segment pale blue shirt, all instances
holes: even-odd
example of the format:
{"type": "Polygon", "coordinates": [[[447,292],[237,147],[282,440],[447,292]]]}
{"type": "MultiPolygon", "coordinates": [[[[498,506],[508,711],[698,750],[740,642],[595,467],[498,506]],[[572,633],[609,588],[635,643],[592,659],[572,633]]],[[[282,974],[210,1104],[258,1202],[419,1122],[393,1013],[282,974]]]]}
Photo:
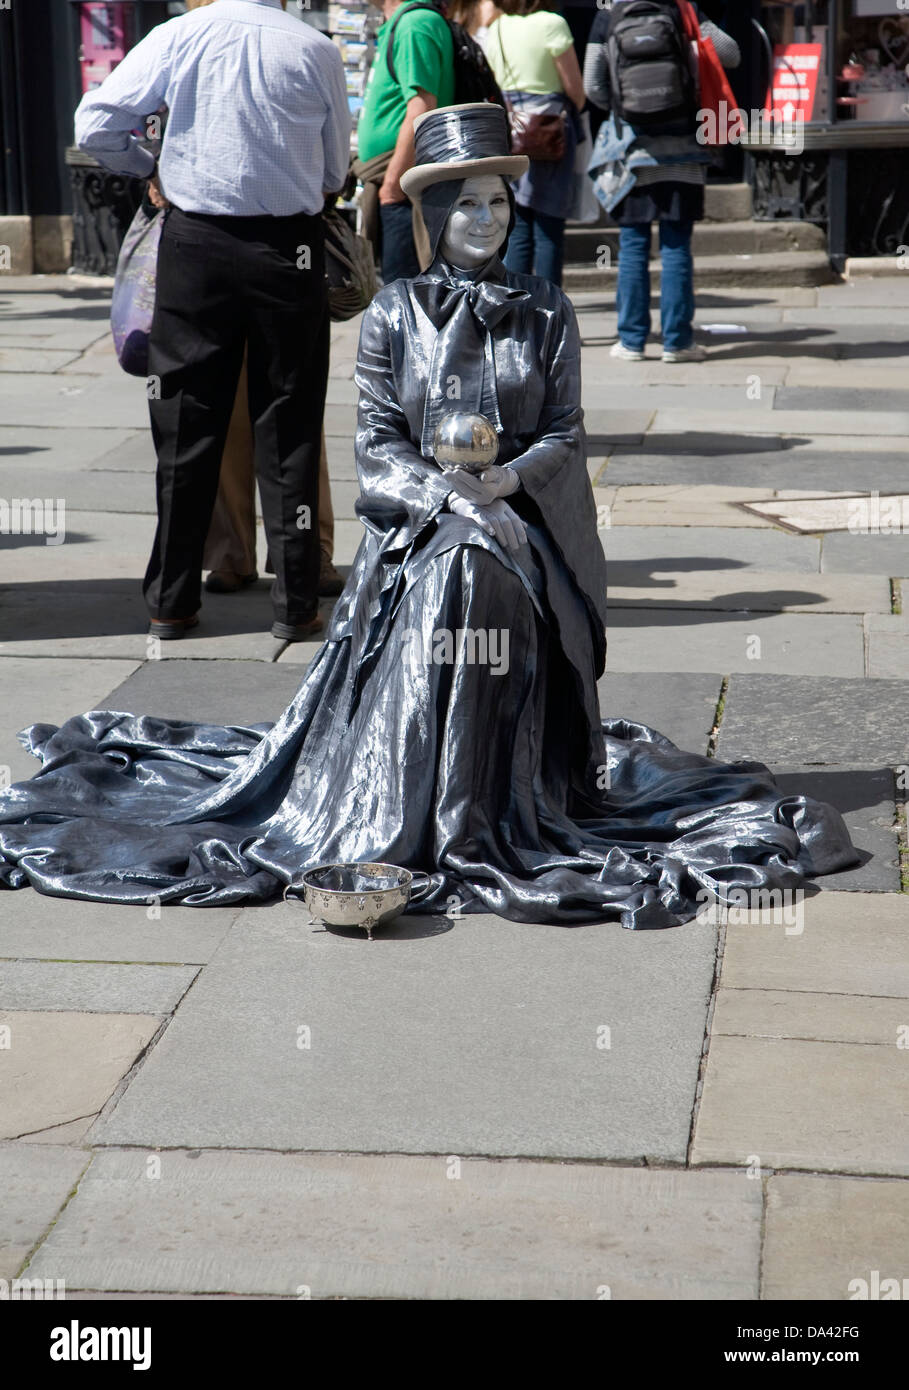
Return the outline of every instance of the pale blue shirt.
{"type": "Polygon", "coordinates": [[[280,0],[219,0],[158,25],[126,55],[100,87],[84,95],[75,115],[75,143],[115,173],[147,178],[154,166],[153,156],[129,133],[165,104],[169,111],[159,165],[163,194],[183,211],[241,216],[315,214],[323,209],[323,191],[338,191],[347,177],[350,147],[350,116],[340,49],[313,27],[281,9],[280,0]]]}

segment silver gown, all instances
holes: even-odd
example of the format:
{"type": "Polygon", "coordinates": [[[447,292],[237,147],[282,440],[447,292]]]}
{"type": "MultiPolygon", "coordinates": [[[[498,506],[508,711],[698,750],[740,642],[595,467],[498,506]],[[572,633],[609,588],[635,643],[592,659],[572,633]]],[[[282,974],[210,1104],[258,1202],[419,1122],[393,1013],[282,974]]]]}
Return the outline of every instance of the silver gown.
{"type": "Polygon", "coordinates": [[[356,452],[365,533],[326,637],[291,704],[276,723],[233,728],[94,710],[55,726],[35,724],[19,737],[44,763],[36,777],[0,792],[0,884],[98,901],[211,906],[271,899],[317,862],[384,860],[430,874],[430,892],[413,910],[493,912],[521,921],[573,923],[618,919],[628,928],[667,927],[694,917],[704,891],[794,888],[805,877],[845,868],[857,858],[839,814],[829,806],[782,793],[761,763],[727,765],[679,750],[660,734],[628,719],[599,720],[596,681],[605,663],[606,578],[585,454],[577,324],[569,300],[547,281],[505,271],[498,258],[477,278],[455,271],[438,257],[426,273],[384,288],[363,316],[356,377],[360,392],[356,452]],[[459,409],[482,409],[501,429],[500,462],[512,462],[522,486],[509,500],[527,526],[528,543],[511,553],[471,522],[446,510],[449,487],[430,455],[431,430],[453,394],[459,409]]]}

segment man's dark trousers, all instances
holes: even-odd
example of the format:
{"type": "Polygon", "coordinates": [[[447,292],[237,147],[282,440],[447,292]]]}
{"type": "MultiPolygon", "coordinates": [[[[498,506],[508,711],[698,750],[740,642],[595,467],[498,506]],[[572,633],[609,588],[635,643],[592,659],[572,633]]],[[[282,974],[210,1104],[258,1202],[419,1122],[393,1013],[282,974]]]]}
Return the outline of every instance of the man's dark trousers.
{"type": "Polygon", "coordinates": [[[149,395],[153,438],[158,457],[157,486],[158,525],[143,591],[152,618],[188,618],[200,608],[203,547],[216,497],[221,461],[245,346],[248,342],[249,405],[255,440],[256,464],[266,535],[275,577],[272,593],[275,621],[294,625],[315,615],[319,577],[318,488],[320,445],[328,371],[329,329],[321,217],[302,214],[286,217],[231,217],[167,211],[159,249],[155,311],[149,345],[149,395]]]}

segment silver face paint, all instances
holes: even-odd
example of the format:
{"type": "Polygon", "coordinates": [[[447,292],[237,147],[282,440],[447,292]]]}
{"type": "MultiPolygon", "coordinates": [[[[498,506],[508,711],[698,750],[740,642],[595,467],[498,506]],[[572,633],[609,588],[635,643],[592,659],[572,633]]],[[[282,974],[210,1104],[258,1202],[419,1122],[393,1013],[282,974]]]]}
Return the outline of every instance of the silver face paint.
{"type": "Polygon", "coordinates": [[[504,181],[500,175],[484,175],[466,179],[447,221],[440,245],[441,253],[449,263],[461,269],[476,269],[490,259],[504,243],[510,218],[510,205],[504,181]]]}

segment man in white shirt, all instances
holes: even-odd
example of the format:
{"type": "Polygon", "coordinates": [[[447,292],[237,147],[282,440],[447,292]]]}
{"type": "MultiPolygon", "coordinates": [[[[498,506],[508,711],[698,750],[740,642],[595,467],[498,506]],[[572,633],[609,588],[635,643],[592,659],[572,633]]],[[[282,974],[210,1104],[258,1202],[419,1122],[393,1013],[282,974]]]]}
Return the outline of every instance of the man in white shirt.
{"type": "Polygon", "coordinates": [[[154,633],[163,638],[179,637],[198,622],[203,547],[217,490],[218,475],[244,348],[248,341],[249,396],[264,521],[273,567],[274,636],[293,641],[318,632],[318,469],[328,365],[329,331],[321,215],[325,192],[340,189],[348,171],[350,120],[341,55],[330,40],[282,9],[282,0],[221,0],[159,25],[129,53],[102,85],[84,97],[76,113],[76,143],[116,173],[153,178],[156,162],[131,133],[165,104],[169,112],[157,179],[168,202],[158,258],[156,306],[149,351],[151,425],[158,457],[158,528],[143,587],[154,633]]]}

